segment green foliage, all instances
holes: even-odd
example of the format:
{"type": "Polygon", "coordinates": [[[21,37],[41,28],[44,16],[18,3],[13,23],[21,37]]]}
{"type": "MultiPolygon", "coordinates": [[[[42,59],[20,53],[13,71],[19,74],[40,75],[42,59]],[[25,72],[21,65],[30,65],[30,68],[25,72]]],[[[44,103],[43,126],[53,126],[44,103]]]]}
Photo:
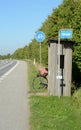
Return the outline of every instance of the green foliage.
{"type": "Polygon", "coordinates": [[[75,100],[80,107],[81,105],[81,88],[77,90],[76,90],[74,94],[73,95],[74,102],[75,100]]]}
{"type": "Polygon", "coordinates": [[[12,58],[11,54],[9,53],[6,55],[0,55],[0,60],[8,59],[12,58]]]}
{"type": "Polygon", "coordinates": [[[78,47],[74,46],[74,50],[75,50],[73,53],[73,60],[77,65],[80,70],[81,70],[81,44],[80,46],[81,43],[77,45],[77,46],[78,47]]]}
{"type": "MultiPolygon", "coordinates": [[[[48,17],[42,25],[39,30],[36,31],[43,31],[45,33],[46,37],[43,43],[42,44],[42,63],[46,65],[48,64],[48,47],[47,42],[49,38],[52,38],[57,39],[58,37],[58,31],[61,29],[69,28],[73,29],[73,36],[72,41],[74,41],[78,44],[74,45],[73,46],[73,78],[74,82],[78,82],[80,81],[76,80],[76,76],[74,71],[76,70],[77,71],[78,69],[80,76],[78,77],[81,77],[81,50],[80,52],[81,48],[81,0],[64,0],[63,2],[58,8],[54,9],[53,10],[52,14],[49,16],[48,17]],[[76,67],[78,68],[75,68],[76,67]]],[[[40,46],[38,42],[37,42],[34,38],[30,44],[29,42],[29,45],[23,48],[16,50],[13,55],[14,58],[24,59],[25,58],[34,60],[32,59],[34,59],[38,62],[39,62],[40,56],[40,46]]]]}

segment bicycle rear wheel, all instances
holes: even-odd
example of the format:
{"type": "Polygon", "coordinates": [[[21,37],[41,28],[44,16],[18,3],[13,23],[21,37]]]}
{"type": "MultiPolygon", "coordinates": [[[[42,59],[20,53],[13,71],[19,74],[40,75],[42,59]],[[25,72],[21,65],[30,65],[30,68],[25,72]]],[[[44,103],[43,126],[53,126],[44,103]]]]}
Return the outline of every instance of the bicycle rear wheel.
{"type": "Polygon", "coordinates": [[[45,77],[40,76],[35,78],[34,77],[33,84],[33,89],[40,90],[46,88],[47,88],[47,79],[43,78],[45,77]]]}

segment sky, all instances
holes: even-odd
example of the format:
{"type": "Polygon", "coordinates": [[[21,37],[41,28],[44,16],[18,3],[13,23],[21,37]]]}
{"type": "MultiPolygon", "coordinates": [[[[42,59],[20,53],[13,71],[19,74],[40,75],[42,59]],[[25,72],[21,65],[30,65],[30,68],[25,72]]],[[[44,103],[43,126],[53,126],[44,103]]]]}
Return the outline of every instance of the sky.
{"type": "Polygon", "coordinates": [[[57,8],[62,2],[64,0],[0,0],[0,55],[5,55],[9,53],[12,54],[19,48],[21,48],[27,45],[31,42],[35,35],[35,33],[42,25],[47,18],[48,16],[52,14],[53,9],[57,8]]]}

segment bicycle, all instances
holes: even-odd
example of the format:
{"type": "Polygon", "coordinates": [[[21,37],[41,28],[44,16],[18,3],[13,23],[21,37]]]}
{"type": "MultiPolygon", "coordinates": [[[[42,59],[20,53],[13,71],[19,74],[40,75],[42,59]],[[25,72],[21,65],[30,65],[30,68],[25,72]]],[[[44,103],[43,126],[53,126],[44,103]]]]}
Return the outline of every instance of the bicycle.
{"type": "Polygon", "coordinates": [[[48,80],[46,76],[49,74],[43,74],[39,73],[34,77],[33,82],[33,86],[32,84],[33,88],[33,89],[38,90],[46,89],[48,86],[48,80]]]}

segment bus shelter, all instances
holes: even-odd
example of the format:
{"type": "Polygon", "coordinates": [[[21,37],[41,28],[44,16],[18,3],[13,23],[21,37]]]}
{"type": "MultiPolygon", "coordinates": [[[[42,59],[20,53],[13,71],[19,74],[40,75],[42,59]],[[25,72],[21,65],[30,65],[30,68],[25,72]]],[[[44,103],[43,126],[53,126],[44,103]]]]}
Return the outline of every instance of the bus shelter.
{"type": "Polygon", "coordinates": [[[60,74],[61,74],[59,77],[58,72],[58,63],[59,65],[58,60],[58,40],[54,39],[49,39],[48,42],[48,91],[49,95],[58,96],[70,96],[71,94],[71,88],[72,72],[72,46],[73,42],[71,41],[61,40],[60,43],[60,66],[59,64],[60,68],[60,74]],[[60,86],[58,85],[60,82],[60,86]]]}

